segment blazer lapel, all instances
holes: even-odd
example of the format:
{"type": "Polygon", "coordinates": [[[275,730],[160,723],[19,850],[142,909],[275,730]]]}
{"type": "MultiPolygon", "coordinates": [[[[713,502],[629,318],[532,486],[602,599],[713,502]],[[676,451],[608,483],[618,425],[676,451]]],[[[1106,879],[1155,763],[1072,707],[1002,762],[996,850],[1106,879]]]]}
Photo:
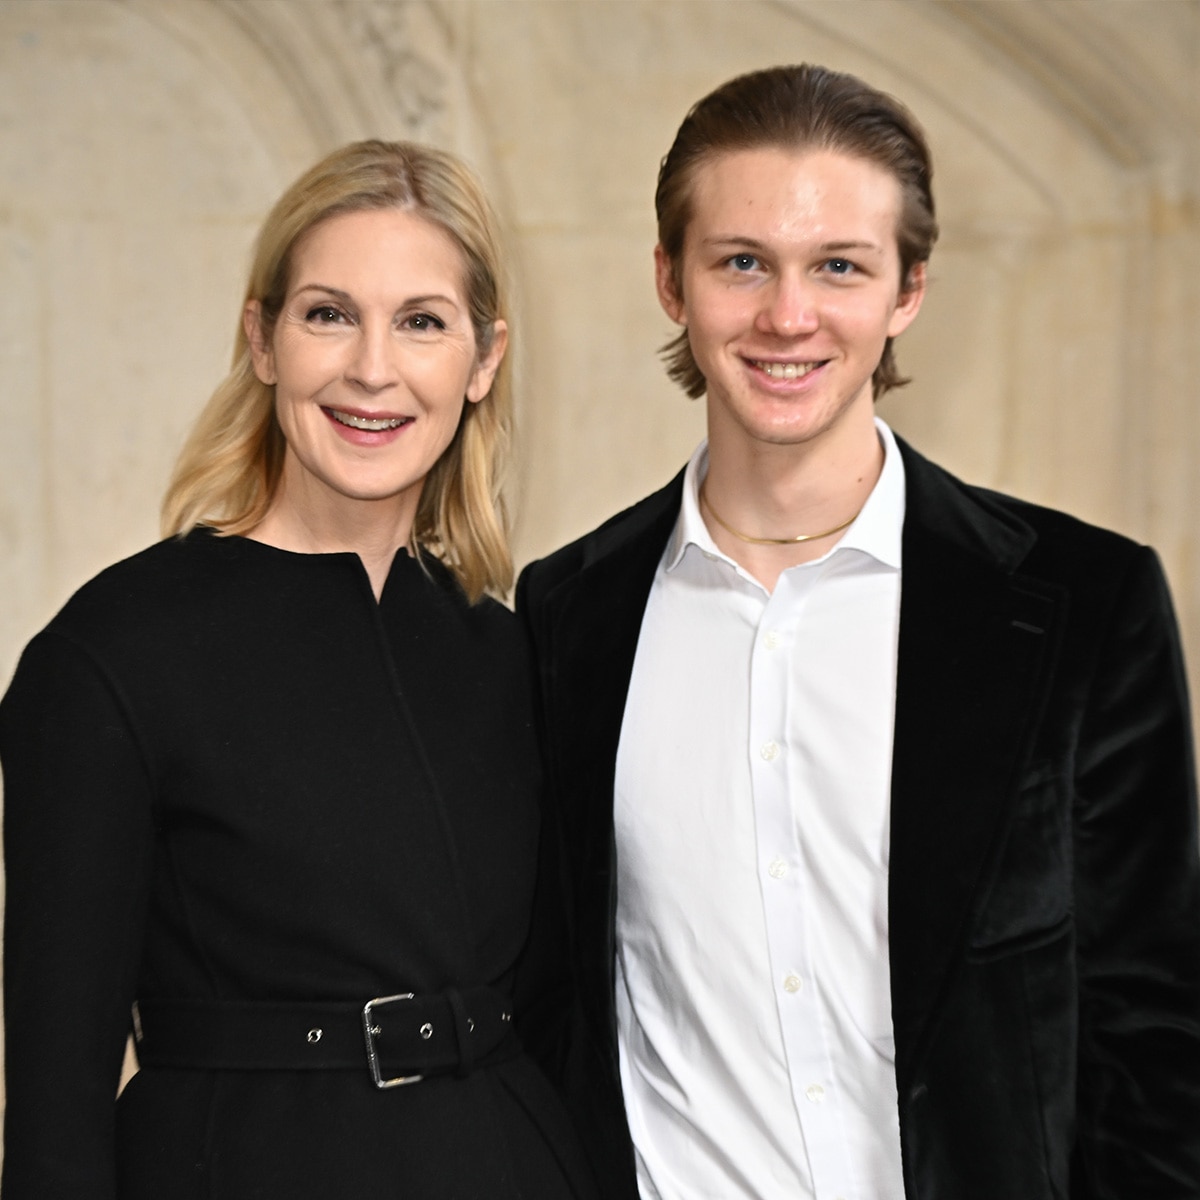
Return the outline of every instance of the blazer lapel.
{"type": "Polygon", "coordinates": [[[1054,629],[1063,598],[1055,590],[1016,573],[1036,538],[1030,528],[902,445],[907,483],[892,780],[889,933],[898,1078],[902,1099],[931,1035],[938,999],[969,938],[972,909],[992,846],[1001,832],[1008,801],[1028,752],[1027,744],[1046,681],[1054,629]]]}

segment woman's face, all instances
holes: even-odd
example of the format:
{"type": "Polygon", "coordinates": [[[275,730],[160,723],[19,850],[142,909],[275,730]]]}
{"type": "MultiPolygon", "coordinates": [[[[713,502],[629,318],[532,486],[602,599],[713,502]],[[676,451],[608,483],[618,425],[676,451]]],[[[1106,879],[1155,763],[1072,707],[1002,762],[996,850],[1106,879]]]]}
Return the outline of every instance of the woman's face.
{"type": "Polygon", "coordinates": [[[490,345],[481,357],[468,313],[463,255],[448,233],[421,216],[403,210],[376,210],[334,216],[309,230],[294,247],[288,290],[270,339],[263,336],[258,302],[249,303],[244,317],[257,377],[276,389],[276,414],[287,444],[282,503],[329,512],[348,502],[391,502],[412,520],[426,476],[453,439],[466,403],[477,403],[487,394],[506,347],[506,325],[497,321],[490,345]]]}

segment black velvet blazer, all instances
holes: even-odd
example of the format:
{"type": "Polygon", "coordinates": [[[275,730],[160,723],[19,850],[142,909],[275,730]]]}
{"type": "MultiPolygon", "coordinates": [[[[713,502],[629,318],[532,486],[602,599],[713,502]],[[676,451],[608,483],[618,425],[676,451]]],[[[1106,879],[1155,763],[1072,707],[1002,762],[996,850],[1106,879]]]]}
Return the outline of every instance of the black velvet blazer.
{"type": "MultiPolygon", "coordinates": [[[[891,809],[890,948],[897,1079],[906,1195],[912,1200],[1196,1200],[1200,1195],[1200,869],[1188,704],[1176,628],[1163,574],[1152,550],[1059,513],[963,484],[901,443],[907,481],[891,809]]],[[[554,1065],[572,1094],[612,1198],[637,1196],[617,1069],[613,985],[615,888],[612,798],[616,751],[642,614],[658,562],[679,510],[681,475],[666,488],[524,572],[517,595],[539,658],[546,757],[562,835],[564,931],[570,945],[572,1008],[554,1065]]]]}

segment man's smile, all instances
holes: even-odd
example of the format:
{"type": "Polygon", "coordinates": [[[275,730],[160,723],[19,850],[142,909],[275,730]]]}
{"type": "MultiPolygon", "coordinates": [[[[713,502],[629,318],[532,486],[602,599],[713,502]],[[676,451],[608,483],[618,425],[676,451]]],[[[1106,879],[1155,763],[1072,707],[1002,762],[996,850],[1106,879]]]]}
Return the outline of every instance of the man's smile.
{"type": "Polygon", "coordinates": [[[822,365],[822,362],[799,363],[795,362],[772,362],[757,360],[751,360],[753,365],[773,379],[794,379],[803,377],[822,365]]]}

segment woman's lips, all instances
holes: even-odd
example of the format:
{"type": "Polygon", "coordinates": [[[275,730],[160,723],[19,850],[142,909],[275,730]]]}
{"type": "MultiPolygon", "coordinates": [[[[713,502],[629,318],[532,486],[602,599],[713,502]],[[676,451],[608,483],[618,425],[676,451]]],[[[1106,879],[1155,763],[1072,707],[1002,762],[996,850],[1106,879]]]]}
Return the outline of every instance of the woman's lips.
{"type": "Polygon", "coordinates": [[[399,428],[410,422],[412,418],[400,416],[370,416],[329,408],[323,409],[329,417],[338,423],[349,428],[367,432],[383,432],[399,428]]]}

